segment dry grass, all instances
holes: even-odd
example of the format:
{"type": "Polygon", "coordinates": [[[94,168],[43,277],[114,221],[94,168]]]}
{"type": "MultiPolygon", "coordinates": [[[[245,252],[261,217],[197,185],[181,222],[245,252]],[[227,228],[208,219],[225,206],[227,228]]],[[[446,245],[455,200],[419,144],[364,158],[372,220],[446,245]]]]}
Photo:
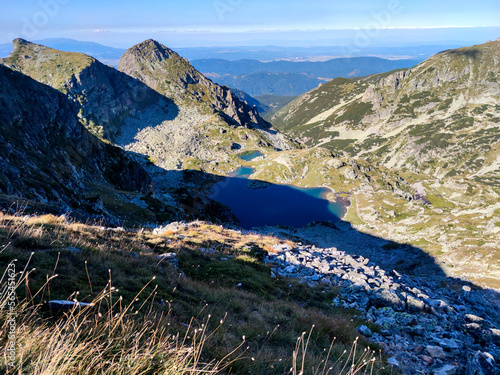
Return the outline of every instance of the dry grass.
{"type": "MultiPolygon", "coordinates": [[[[72,308],[48,319],[42,304],[34,304],[34,297],[45,292],[50,280],[29,300],[18,301],[15,311],[16,317],[16,351],[14,361],[6,360],[0,367],[1,373],[10,374],[26,373],[33,374],[178,374],[218,374],[231,363],[225,360],[240,348],[238,347],[219,362],[204,363],[201,359],[203,346],[213,333],[208,333],[206,324],[197,325],[195,321],[191,322],[183,336],[170,332],[169,317],[153,312],[151,306],[145,304],[151,300],[152,295],[147,296],[141,307],[145,310],[142,314],[131,305],[123,306],[121,298],[110,306],[112,292],[118,291],[110,285],[96,297],[89,306],[72,308]]],[[[6,348],[8,344],[7,335],[9,331],[9,295],[8,285],[5,272],[0,281],[2,286],[0,297],[1,346],[6,348]]],[[[16,289],[26,283],[30,273],[25,269],[16,275],[16,289]]],[[[138,299],[146,287],[137,294],[138,299]]]]}
{"type": "MultiPolygon", "coordinates": [[[[370,374],[372,364],[374,373],[387,373],[381,360],[366,363],[369,344],[364,338],[357,339],[356,325],[369,323],[352,320],[358,312],[332,308],[331,302],[338,291],[328,286],[309,287],[295,280],[271,277],[270,269],[260,261],[264,252],[283,240],[248,232],[241,232],[208,223],[195,222],[169,236],[153,235],[151,230],[128,231],[88,225],[49,215],[38,217],[0,214],[0,257],[0,270],[17,257],[16,268],[24,270],[17,275],[18,343],[20,347],[15,369],[35,374],[95,373],[100,374],[193,374],[214,372],[255,375],[286,374],[313,374],[370,374]],[[65,312],[61,317],[43,311],[44,302],[53,299],[76,299],[83,302],[91,302],[94,307],[65,312]],[[314,330],[308,337],[307,351],[298,353],[297,338],[315,324],[314,330]],[[169,252],[177,253],[178,269],[165,261],[159,262],[155,255],[169,252]],[[234,352],[242,343],[243,336],[245,349],[234,352]],[[353,357],[357,364],[352,373],[351,365],[353,357]]],[[[0,305],[1,347],[6,345],[6,322],[4,305],[0,305]]]]}

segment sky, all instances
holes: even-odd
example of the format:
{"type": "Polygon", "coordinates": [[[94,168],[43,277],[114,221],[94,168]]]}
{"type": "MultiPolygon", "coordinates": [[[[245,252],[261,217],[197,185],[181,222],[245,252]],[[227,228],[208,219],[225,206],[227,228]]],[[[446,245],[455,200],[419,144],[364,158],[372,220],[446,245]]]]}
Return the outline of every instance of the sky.
{"type": "Polygon", "coordinates": [[[321,45],[334,44],[340,41],[350,43],[388,43],[400,40],[402,36],[416,42],[431,42],[468,40],[482,42],[500,37],[500,2],[496,0],[380,0],[156,0],[133,1],[129,0],[26,0],[22,1],[0,0],[2,10],[0,16],[0,43],[7,43],[19,36],[32,41],[48,38],[70,38],[94,42],[119,47],[126,47],[149,38],[154,38],[173,46],[181,47],[227,45],[265,45],[272,44],[321,45]]]}

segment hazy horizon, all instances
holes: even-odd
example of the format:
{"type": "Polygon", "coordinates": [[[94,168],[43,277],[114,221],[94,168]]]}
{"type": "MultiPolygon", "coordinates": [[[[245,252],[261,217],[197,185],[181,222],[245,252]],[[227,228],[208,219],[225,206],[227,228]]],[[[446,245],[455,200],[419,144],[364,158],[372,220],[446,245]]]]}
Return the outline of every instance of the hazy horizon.
{"type": "Polygon", "coordinates": [[[0,18],[0,44],[9,43],[15,38],[20,37],[29,40],[40,40],[50,38],[66,38],[97,43],[117,48],[125,48],[149,38],[155,39],[174,48],[241,46],[267,46],[271,45],[300,47],[317,46],[343,46],[356,49],[389,46],[456,43],[461,44],[482,43],[500,37],[500,6],[493,0],[480,1],[473,4],[462,0],[436,2],[428,0],[412,3],[401,0],[359,0],[346,4],[338,2],[325,3],[319,0],[311,0],[306,3],[298,0],[251,1],[245,0],[193,0],[182,2],[152,0],[141,4],[126,0],[119,4],[93,0],[83,3],[72,0],[35,0],[24,2],[21,7],[18,3],[5,3],[0,18]]]}

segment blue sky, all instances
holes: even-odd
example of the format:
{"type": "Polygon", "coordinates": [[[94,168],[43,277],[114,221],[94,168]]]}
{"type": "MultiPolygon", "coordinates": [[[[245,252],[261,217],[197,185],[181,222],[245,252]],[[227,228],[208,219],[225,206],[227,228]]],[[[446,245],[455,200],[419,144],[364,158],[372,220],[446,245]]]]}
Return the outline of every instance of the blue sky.
{"type": "Polygon", "coordinates": [[[22,1],[2,1],[2,11],[0,15],[0,43],[10,42],[13,37],[22,37],[32,40],[57,37],[62,37],[93,41],[114,46],[124,47],[151,37],[179,46],[238,45],[246,44],[301,43],[335,43],[335,39],[352,39],[362,31],[373,41],[388,35],[395,38],[403,27],[405,34],[429,40],[433,39],[460,40],[467,37],[468,33],[463,30],[471,30],[469,39],[496,38],[500,35],[489,35],[500,29],[473,29],[469,27],[500,26],[500,5],[498,0],[456,0],[450,1],[442,0],[276,0],[121,0],[27,0],[22,1]],[[438,27],[432,33],[427,30],[438,27]]]}

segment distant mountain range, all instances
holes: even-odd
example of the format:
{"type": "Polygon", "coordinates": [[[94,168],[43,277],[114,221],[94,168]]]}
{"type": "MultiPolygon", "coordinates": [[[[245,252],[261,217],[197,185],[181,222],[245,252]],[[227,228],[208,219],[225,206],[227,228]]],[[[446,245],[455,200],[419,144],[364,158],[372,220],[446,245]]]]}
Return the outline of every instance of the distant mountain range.
{"type": "Polygon", "coordinates": [[[401,68],[409,68],[422,61],[417,59],[390,60],[373,57],[356,57],[354,58],[339,58],[321,62],[296,62],[284,61],[262,62],[255,60],[244,60],[232,61],[216,59],[193,60],[192,64],[200,71],[218,83],[242,90],[253,96],[264,95],[277,95],[298,96],[316,87],[321,83],[325,83],[336,77],[356,77],[379,73],[401,68]]]}
{"type": "Polygon", "coordinates": [[[231,88],[231,91],[242,100],[246,102],[251,106],[255,106],[262,117],[267,120],[271,118],[278,111],[293,100],[295,99],[295,96],[264,95],[253,97],[244,91],[233,88],[231,88]]]}
{"type": "Polygon", "coordinates": [[[199,71],[212,74],[236,76],[260,72],[277,73],[304,73],[320,77],[325,77],[331,79],[342,76],[362,76],[370,74],[384,72],[400,68],[408,68],[420,63],[424,59],[413,59],[393,60],[383,59],[375,57],[355,57],[353,58],[337,58],[322,62],[302,62],[280,61],[264,62],[248,59],[233,61],[218,59],[212,59],[192,60],[191,62],[199,71]]]}
{"type": "Polygon", "coordinates": [[[425,59],[445,49],[456,48],[464,45],[451,42],[433,45],[423,45],[380,47],[365,48],[361,50],[354,50],[341,46],[286,47],[277,45],[257,46],[211,47],[176,48],[177,51],[190,60],[207,59],[222,59],[231,61],[244,59],[248,59],[262,61],[279,61],[281,60],[294,62],[307,61],[313,62],[330,60],[334,58],[345,57],[355,57],[370,56],[391,59],[425,59]]]}
{"type": "MultiPolygon", "coordinates": [[[[40,44],[48,47],[67,52],[79,52],[91,56],[108,65],[117,66],[121,56],[125,51],[125,49],[115,48],[92,42],[80,41],[64,38],[53,38],[49,39],[46,39],[34,41],[34,43],[40,44]]],[[[13,50],[12,43],[5,44],[0,44],[0,57],[7,57],[13,50]]]]}

